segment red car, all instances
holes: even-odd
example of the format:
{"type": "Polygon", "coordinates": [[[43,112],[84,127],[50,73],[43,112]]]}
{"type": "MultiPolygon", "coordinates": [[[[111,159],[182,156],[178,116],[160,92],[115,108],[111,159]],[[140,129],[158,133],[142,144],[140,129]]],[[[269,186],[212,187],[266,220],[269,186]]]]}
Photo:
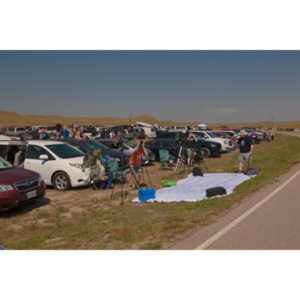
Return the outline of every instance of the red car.
{"type": "Polygon", "coordinates": [[[19,168],[15,168],[9,163],[0,157],[0,212],[8,210],[12,208],[21,204],[31,202],[35,200],[40,197],[44,196],[45,192],[45,185],[41,177],[38,173],[24,169],[19,168]]]}

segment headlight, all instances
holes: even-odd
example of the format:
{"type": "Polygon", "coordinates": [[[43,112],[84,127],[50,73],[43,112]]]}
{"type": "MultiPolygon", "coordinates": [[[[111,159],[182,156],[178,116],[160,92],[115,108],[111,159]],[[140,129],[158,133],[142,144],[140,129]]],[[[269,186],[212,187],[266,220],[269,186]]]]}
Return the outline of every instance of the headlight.
{"type": "Polygon", "coordinates": [[[216,144],[211,144],[212,149],[213,148],[217,146],[216,144]]]}
{"type": "Polygon", "coordinates": [[[12,189],[14,188],[10,185],[5,185],[1,184],[0,187],[0,192],[5,192],[14,190],[12,189]]]}
{"type": "Polygon", "coordinates": [[[82,168],[82,164],[76,163],[69,163],[69,166],[77,168],[82,168]]]}

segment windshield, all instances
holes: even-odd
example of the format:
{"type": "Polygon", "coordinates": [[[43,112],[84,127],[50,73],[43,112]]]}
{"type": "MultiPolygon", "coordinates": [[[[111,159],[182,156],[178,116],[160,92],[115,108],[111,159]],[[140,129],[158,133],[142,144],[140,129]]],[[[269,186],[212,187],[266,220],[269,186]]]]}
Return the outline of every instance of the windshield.
{"type": "Polygon", "coordinates": [[[97,141],[93,140],[87,140],[86,142],[89,147],[93,150],[101,150],[104,151],[102,150],[106,151],[110,149],[105,145],[97,141]]]}
{"type": "Polygon", "coordinates": [[[132,148],[136,148],[137,146],[137,144],[136,143],[132,141],[129,141],[124,144],[126,144],[130,147],[132,148]]]}
{"type": "Polygon", "coordinates": [[[54,144],[52,145],[47,145],[46,147],[50,150],[56,155],[61,158],[65,159],[84,156],[84,154],[79,150],[67,144],[54,144]]]}
{"type": "Polygon", "coordinates": [[[229,137],[233,137],[235,135],[233,133],[229,132],[224,132],[225,136],[229,137]]]}
{"type": "Polygon", "coordinates": [[[3,169],[9,169],[14,167],[11,165],[11,164],[0,157],[0,170],[3,169]]]}
{"type": "Polygon", "coordinates": [[[213,138],[218,138],[218,136],[212,133],[208,132],[208,135],[213,138]]]}

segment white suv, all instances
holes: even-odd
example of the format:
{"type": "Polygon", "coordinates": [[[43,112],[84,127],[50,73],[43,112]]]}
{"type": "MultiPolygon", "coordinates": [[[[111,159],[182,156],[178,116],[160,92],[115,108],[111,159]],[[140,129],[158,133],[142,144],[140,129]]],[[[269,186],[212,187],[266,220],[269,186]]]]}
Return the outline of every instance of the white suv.
{"type": "Polygon", "coordinates": [[[203,131],[199,131],[194,133],[198,138],[207,139],[205,140],[216,142],[221,144],[221,152],[228,152],[232,150],[233,150],[234,147],[233,142],[227,139],[221,138],[215,135],[211,132],[203,131]]]}
{"type": "Polygon", "coordinates": [[[16,166],[22,166],[26,169],[34,171],[39,173],[47,185],[52,186],[59,190],[66,190],[72,187],[84,186],[90,184],[90,170],[88,169],[83,172],[81,168],[83,161],[84,154],[70,145],[59,141],[49,141],[33,140],[31,141],[0,141],[0,155],[12,163],[16,166]],[[24,148],[25,153],[23,160],[22,165],[18,164],[16,165],[16,154],[21,148],[24,148]]]}

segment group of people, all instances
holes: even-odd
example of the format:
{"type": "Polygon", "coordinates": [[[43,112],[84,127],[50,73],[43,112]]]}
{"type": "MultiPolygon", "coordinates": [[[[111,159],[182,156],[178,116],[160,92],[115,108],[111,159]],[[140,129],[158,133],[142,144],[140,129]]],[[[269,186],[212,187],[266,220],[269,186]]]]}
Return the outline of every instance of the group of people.
{"type": "MultiPolygon", "coordinates": [[[[84,132],[84,128],[81,126],[77,126],[74,124],[71,125],[71,128],[69,128],[65,125],[58,124],[54,127],[56,127],[56,132],[54,133],[54,137],[58,139],[86,139],[86,136],[84,132]]],[[[42,128],[40,134],[40,139],[42,140],[46,140],[50,138],[49,134],[45,128],[42,128]]]]}

